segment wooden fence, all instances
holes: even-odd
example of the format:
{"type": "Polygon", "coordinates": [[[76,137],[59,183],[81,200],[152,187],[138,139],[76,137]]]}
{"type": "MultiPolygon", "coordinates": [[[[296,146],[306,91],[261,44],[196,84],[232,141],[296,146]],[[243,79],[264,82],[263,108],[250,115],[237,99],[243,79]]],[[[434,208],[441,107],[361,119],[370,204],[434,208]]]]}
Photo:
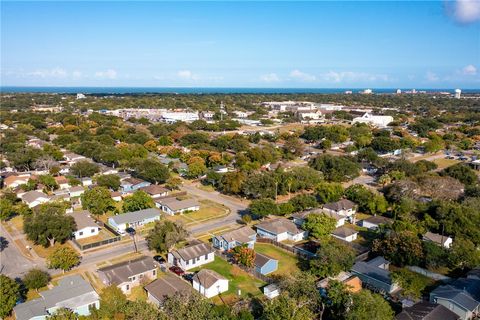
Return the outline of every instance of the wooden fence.
{"type": "Polygon", "coordinates": [[[282,249],[290,252],[301,258],[306,259],[311,259],[317,256],[313,253],[303,249],[297,247],[289,246],[275,240],[267,238],[257,238],[256,242],[261,243],[266,243],[271,244],[278,247],[282,249]]]}
{"type": "Polygon", "coordinates": [[[90,243],[82,244],[79,243],[76,239],[72,238],[71,240],[74,245],[80,250],[83,251],[89,249],[98,247],[116,242],[120,241],[122,238],[120,234],[114,229],[106,223],[99,221],[99,225],[114,234],[115,236],[110,238],[90,243]]]}

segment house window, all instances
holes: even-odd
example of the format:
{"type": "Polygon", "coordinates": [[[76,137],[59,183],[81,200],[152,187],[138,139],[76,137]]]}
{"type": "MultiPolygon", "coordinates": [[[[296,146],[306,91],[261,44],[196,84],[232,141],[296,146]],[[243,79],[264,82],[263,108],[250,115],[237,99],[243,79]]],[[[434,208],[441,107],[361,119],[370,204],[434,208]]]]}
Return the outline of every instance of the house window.
{"type": "Polygon", "coordinates": [[[154,271],[152,273],[154,277],[156,274],[156,270],[152,270],[154,271]]]}
{"type": "Polygon", "coordinates": [[[196,260],[197,262],[200,261],[200,257],[197,257],[196,260]]]}
{"type": "Polygon", "coordinates": [[[91,229],[91,233],[95,233],[95,230],[97,229],[91,229]]]}
{"type": "Polygon", "coordinates": [[[139,279],[143,279],[144,275],[142,274],[140,274],[139,277],[139,279]]]}
{"type": "Polygon", "coordinates": [[[135,281],[136,279],[136,277],[134,275],[132,278],[132,281],[135,281]]]}
{"type": "Polygon", "coordinates": [[[80,231],[79,234],[81,237],[83,235],[83,231],[80,231]]]}
{"type": "Polygon", "coordinates": [[[127,283],[126,288],[127,292],[130,288],[130,287],[127,283]]]}
{"type": "Polygon", "coordinates": [[[208,254],[205,255],[205,260],[208,260],[208,254]]]}
{"type": "Polygon", "coordinates": [[[90,309],[96,309],[96,303],[91,303],[93,304],[89,304],[88,307],[90,309]]]}
{"type": "Polygon", "coordinates": [[[191,260],[187,260],[186,263],[186,265],[189,265],[190,261],[191,260]]]}

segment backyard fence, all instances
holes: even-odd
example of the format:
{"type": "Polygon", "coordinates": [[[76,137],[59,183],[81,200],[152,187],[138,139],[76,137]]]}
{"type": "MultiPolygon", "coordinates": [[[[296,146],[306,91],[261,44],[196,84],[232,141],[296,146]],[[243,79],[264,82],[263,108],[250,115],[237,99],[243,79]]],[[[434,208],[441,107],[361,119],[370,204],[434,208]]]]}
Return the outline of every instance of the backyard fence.
{"type": "Polygon", "coordinates": [[[301,258],[306,259],[311,259],[317,256],[313,253],[303,249],[297,247],[289,246],[275,240],[267,238],[257,238],[256,242],[260,243],[264,243],[271,244],[282,249],[290,252],[301,258]]]}
{"type": "Polygon", "coordinates": [[[241,269],[246,272],[252,275],[256,278],[265,282],[269,284],[273,283],[274,281],[273,279],[267,276],[260,273],[253,268],[249,268],[244,266],[243,265],[234,263],[233,259],[229,255],[224,252],[218,251],[214,253],[220,258],[228,262],[229,263],[234,264],[241,269]]]}
{"type": "Polygon", "coordinates": [[[100,221],[96,222],[102,227],[114,234],[115,236],[110,238],[90,243],[83,244],[79,243],[76,239],[71,239],[72,243],[80,250],[83,251],[89,249],[98,247],[116,242],[120,241],[122,238],[120,234],[114,229],[106,223],[104,223],[100,221]]]}

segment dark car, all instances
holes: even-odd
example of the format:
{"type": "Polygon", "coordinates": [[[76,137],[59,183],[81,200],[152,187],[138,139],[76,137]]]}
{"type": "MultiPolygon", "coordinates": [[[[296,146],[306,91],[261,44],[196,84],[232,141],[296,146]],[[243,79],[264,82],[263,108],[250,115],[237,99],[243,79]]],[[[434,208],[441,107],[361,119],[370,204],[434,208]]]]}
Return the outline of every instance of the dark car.
{"type": "Polygon", "coordinates": [[[166,262],[165,258],[159,255],[157,255],[152,258],[159,263],[160,263],[162,264],[166,262]]]}
{"type": "Polygon", "coordinates": [[[186,280],[190,282],[194,279],[193,278],[194,274],[192,273],[185,273],[182,277],[186,280]]]}
{"type": "Polygon", "coordinates": [[[181,275],[185,274],[185,271],[181,268],[177,266],[173,266],[169,268],[169,270],[179,276],[183,276],[181,275]]]}
{"type": "Polygon", "coordinates": [[[126,232],[131,235],[135,235],[136,231],[134,228],[130,227],[129,227],[125,229],[126,232]]]}

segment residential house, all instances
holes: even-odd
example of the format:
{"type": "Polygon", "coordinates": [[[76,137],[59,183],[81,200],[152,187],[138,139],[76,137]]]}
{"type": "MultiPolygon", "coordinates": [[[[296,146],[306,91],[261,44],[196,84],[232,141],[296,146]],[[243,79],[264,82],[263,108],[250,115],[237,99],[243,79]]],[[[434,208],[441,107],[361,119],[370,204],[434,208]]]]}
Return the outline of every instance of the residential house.
{"type": "Polygon", "coordinates": [[[336,202],[328,203],[323,206],[323,210],[327,212],[335,213],[342,216],[348,217],[349,219],[350,220],[354,222],[354,216],[356,212],[356,204],[353,202],[347,199],[343,199],[336,202]]]}
{"type": "Polygon", "coordinates": [[[73,164],[81,160],[85,160],[86,159],[84,156],[80,155],[70,152],[68,152],[64,153],[64,155],[65,160],[70,164],[73,164]]]}
{"type": "Polygon", "coordinates": [[[227,166],[222,166],[218,165],[213,168],[213,169],[215,173],[227,173],[229,171],[227,166]]]}
{"type": "Polygon", "coordinates": [[[429,241],[446,248],[450,248],[453,242],[452,238],[448,236],[442,236],[442,235],[430,232],[428,232],[423,235],[423,240],[425,241],[429,241]]]}
{"type": "Polygon", "coordinates": [[[340,282],[342,282],[345,286],[347,291],[351,293],[356,293],[362,290],[362,282],[358,277],[353,275],[349,272],[341,271],[337,276],[333,277],[328,277],[321,280],[317,283],[317,287],[320,289],[320,293],[324,296],[327,292],[330,281],[334,280],[340,282]]]}
{"type": "Polygon", "coordinates": [[[256,232],[248,226],[245,226],[238,229],[225,233],[221,235],[215,236],[212,239],[213,246],[218,249],[223,250],[229,250],[237,246],[246,244],[249,248],[253,248],[256,240],[256,232]]]}
{"type": "Polygon", "coordinates": [[[200,205],[198,201],[192,198],[183,200],[179,200],[175,197],[168,197],[170,198],[155,199],[156,207],[161,209],[164,212],[170,215],[179,214],[189,211],[197,211],[200,209],[200,205]]]}
{"type": "Polygon", "coordinates": [[[114,191],[116,192],[111,192],[111,197],[114,201],[118,202],[122,200],[122,193],[120,192],[114,191]]]}
{"type": "Polygon", "coordinates": [[[83,186],[86,187],[90,186],[94,183],[93,182],[92,178],[88,177],[83,177],[85,178],[81,178],[80,180],[83,186]]]}
{"type": "Polygon", "coordinates": [[[392,279],[390,274],[389,267],[390,262],[383,258],[379,256],[367,262],[361,261],[355,263],[351,270],[352,274],[358,276],[363,283],[368,287],[375,291],[389,293],[396,291],[399,287],[392,279]]]}
{"type": "Polygon", "coordinates": [[[131,177],[125,179],[121,181],[121,188],[123,192],[132,192],[141,188],[149,186],[152,183],[137,178],[131,177]]]}
{"type": "Polygon", "coordinates": [[[480,279],[474,275],[472,276],[467,274],[467,278],[460,278],[446,285],[442,285],[434,289],[430,294],[430,302],[440,304],[456,314],[463,320],[470,320],[480,313],[480,279]]]}
{"type": "Polygon", "coordinates": [[[255,271],[263,275],[266,275],[275,271],[278,269],[278,260],[275,259],[266,255],[256,252],[255,255],[255,262],[254,260],[255,271]]]}
{"type": "Polygon", "coordinates": [[[203,243],[194,243],[196,244],[189,245],[183,248],[176,250],[174,250],[168,253],[168,262],[172,265],[180,267],[184,270],[188,270],[197,267],[214,261],[214,250],[209,244],[203,243]]]}
{"type": "Polygon", "coordinates": [[[71,198],[76,197],[80,197],[85,191],[85,190],[83,186],[73,186],[75,187],[70,187],[68,190],[68,192],[71,198]]]}
{"type": "Polygon", "coordinates": [[[98,295],[90,284],[79,275],[73,275],[62,278],[58,281],[58,285],[49,290],[38,292],[39,298],[15,305],[13,312],[17,320],[43,320],[54,313],[60,308],[67,308],[79,315],[86,316],[90,315],[90,308],[100,308],[100,300],[98,295]]]}
{"type": "Polygon", "coordinates": [[[461,318],[457,314],[451,311],[443,305],[431,303],[426,301],[422,301],[417,303],[410,307],[406,308],[400,313],[396,315],[395,320],[454,320],[458,320],[461,318]]]}
{"type": "Polygon", "coordinates": [[[224,277],[216,272],[212,270],[206,269],[202,269],[193,276],[192,283],[194,289],[207,298],[213,297],[221,293],[228,291],[229,287],[229,280],[224,277]]]}
{"type": "Polygon", "coordinates": [[[389,123],[393,122],[393,120],[394,120],[392,116],[388,116],[372,115],[369,113],[364,113],[363,116],[354,118],[352,122],[352,124],[359,123],[364,123],[377,127],[384,128],[382,127],[387,127],[389,123]]]}
{"type": "Polygon", "coordinates": [[[144,256],[143,257],[101,268],[97,270],[99,277],[106,286],[115,285],[125,293],[130,293],[132,288],[139,285],[144,281],[152,280],[157,277],[157,267],[154,261],[151,257],[144,256]]]}
{"type": "Polygon", "coordinates": [[[80,211],[75,211],[69,214],[71,216],[75,219],[76,226],[76,230],[74,233],[74,238],[77,240],[89,237],[98,235],[100,230],[99,226],[91,216],[89,210],[84,210],[80,211]]]}
{"type": "Polygon", "coordinates": [[[64,176],[58,176],[54,178],[60,189],[66,189],[70,188],[70,185],[67,178],[64,176]]]}
{"type": "Polygon", "coordinates": [[[351,242],[356,240],[357,239],[358,231],[355,230],[346,226],[342,226],[337,228],[331,233],[332,236],[336,238],[347,242],[351,242]]]}
{"type": "Polygon", "coordinates": [[[269,299],[272,299],[280,295],[280,289],[277,284],[273,283],[264,287],[263,290],[264,295],[269,299]]]}
{"type": "Polygon", "coordinates": [[[35,191],[29,191],[25,193],[21,196],[22,201],[26,204],[27,204],[29,208],[32,208],[40,204],[48,202],[50,200],[49,196],[42,192],[34,190],[35,191]]]}
{"type": "Polygon", "coordinates": [[[144,210],[135,211],[113,216],[108,219],[108,224],[118,232],[125,235],[125,230],[130,227],[134,228],[142,226],[148,223],[160,220],[161,211],[155,208],[142,209],[144,210]]]}
{"type": "Polygon", "coordinates": [[[296,242],[305,239],[308,234],[308,232],[299,228],[296,224],[289,220],[284,218],[280,218],[278,219],[274,219],[260,223],[256,225],[257,234],[261,237],[272,239],[276,241],[281,241],[288,240],[296,242]]]}
{"type": "Polygon", "coordinates": [[[336,226],[337,228],[343,226],[345,223],[346,217],[330,211],[325,211],[321,209],[311,209],[313,210],[308,210],[300,212],[295,213],[292,215],[293,221],[296,224],[301,227],[305,221],[307,216],[311,214],[324,214],[336,220],[336,226]]]}
{"type": "Polygon", "coordinates": [[[382,216],[373,216],[368,218],[361,221],[362,228],[363,227],[365,227],[371,230],[377,230],[381,225],[385,225],[393,223],[392,219],[387,218],[382,216]]]}
{"type": "Polygon", "coordinates": [[[148,194],[153,198],[155,199],[160,197],[164,197],[168,195],[169,191],[169,190],[162,186],[153,184],[148,186],[140,188],[140,189],[148,194]]]}
{"type": "Polygon", "coordinates": [[[153,303],[159,307],[163,305],[165,298],[173,296],[178,293],[187,293],[191,291],[191,286],[189,286],[187,282],[176,276],[170,274],[162,276],[144,287],[147,293],[147,300],[152,303],[153,303]]]}
{"type": "Polygon", "coordinates": [[[10,175],[3,180],[3,184],[5,188],[16,188],[21,185],[24,184],[26,184],[30,178],[30,176],[24,176],[10,175]]]}

